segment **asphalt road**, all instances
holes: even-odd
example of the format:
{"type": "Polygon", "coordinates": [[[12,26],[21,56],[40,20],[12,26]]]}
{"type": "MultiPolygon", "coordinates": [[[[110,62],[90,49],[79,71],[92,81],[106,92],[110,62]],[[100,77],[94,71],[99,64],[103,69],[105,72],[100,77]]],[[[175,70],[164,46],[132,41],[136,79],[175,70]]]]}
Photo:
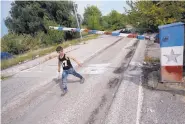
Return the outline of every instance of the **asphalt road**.
{"type": "MultiPolygon", "coordinates": [[[[56,78],[52,78],[51,82],[40,86],[31,92],[29,88],[37,81],[41,81],[37,78],[43,73],[47,73],[47,78],[51,78],[56,73],[50,73],[57,70],[56,60],[52,60],[42,65],[41,68],[36,67],[26,71],[21,72],[16,76],[26,76],[30,74],[32,80],[31,84],[26,83],[25,88],[18,83],[11,86],[3,82],[4,87],[3,92],[2,123],[5,124],[184,124],[185,120],[184,99],[182,99],[183,91],[177,90],[176,94],[168,95],[172,92],[168,91],[150,90],[144,86],[146,82],[143,81],[143,72],[142,68],[147,42],[148,41],[125,38],[102,37],[97,40],[101,45],[105,44],[110,46],[102,50],[95,50],[96,47],[101,47],[93,42],[89,42],[91,47],[85,46],[75,46],[79,48],[77,53],[74,51],[68,54],[76,56],[85,62],[81,68],[76,67],[76,70],[84,76],[85,80],[84,84],[79,84],[79,79],[72,76],[68,76],[68,86],[69,92],[63,96],[59,84],[62,82],[56,78]],[[99,51],[95,56],[85,61],[88,55],[93,55],[94,51],[99,51]],[[19,104],[15,104],[19,98],[15,96],[17,95],[22,99],[19,104]],[[18,86],[22,92],[16,91],[18,86]],[[29,94],[25,94],[25,90],[29,91],[29,94]],[[14,102],[14,97],[18,98],[14,102]],[[82,54],[86,50],[86,54],[82,54]],[[9,92],[10,89],[14,92],[9,92]]],[[[13,82],[9,83],[13,85],[13,82]]]]}
{"type": "MultiPolygon", "coordinates": [[[[48,84],[48,82],[51,82],[53,78],[57,77],[57,59],[55,58],[44,63],[26,70],[22,71],[19,72],[12,77],[8,79],[1,82],[2,92],[1,102],[2,106],[2,112],[6,111],[9,109],[15,108],[17,106],[24,100],[25,101],[30,97],[29,94],[31,94],[41,87],[48,84]]],[[[81,62],[83,62],[110,46],[116,42],[120,39],[122,39],[119,37],[100,36],[100,38],[89,40],[87,44],[83,45],[78,45],[72,46],[66,49],[63,50],[66,51],[72,51],[68,54],[70,54],[80,61],[81,62]]],[[[30,64],[34,64],[38,62],[40,60],[34,60],[27,63],[23,64],[24,67],[25,66],[30,66],[30,64]]],[[[15,70],[20,68],[12,67],[14,68],[13,70],[15,70]]],[[[9,71],[11,71],[12,70],[10,67],[9,71]]],[[[37,58],[43,60],[42,57],[41,58],[37,58]]],[[[21,66],[22,66],[22,65],[18,65],[21,66]]]]}
{"type": "Polygon", "coordinates": [[[95,123],[99,124],[104,122],[106,114],[109,110],[113,100],[115,94],[122,79],[121,79],[123,71],[119,72],[125,61],[125,67],[129,63],[132,56],[129,52],[133,50],[136,46],[137,41],[134,39],[129,39],[125,38],[120,40],[91,59],[85,63],[82,68],[77,68],[77,71],[81,73],[85,78],[86,80],[84,84],[80,84],[78,79],[72,76],[68,78],[69,82],[68,84],[69,92],[63,97],[59,86],[60,80],[55,79],[50,83],[44,86],[35,92],[29,95],[30,99],[20,106],[9,111],[5,111],[2,115],[2,122],[10,124],[49,124],[53,123],[58,124],[69,124],[95,123]],[[134,45],[135,47],[131,47],[134,45]]]}

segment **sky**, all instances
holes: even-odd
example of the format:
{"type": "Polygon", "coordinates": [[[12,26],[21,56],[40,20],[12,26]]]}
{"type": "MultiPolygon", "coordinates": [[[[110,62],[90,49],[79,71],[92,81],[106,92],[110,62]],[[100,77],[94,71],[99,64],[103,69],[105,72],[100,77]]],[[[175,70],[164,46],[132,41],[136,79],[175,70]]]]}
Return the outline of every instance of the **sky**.
{"type": "MultiPolygon", "coordinates": [[[[84,0],[82,1],[76,1],[76,4],[78,4],[78,10],[77,10],[79,14],[83,17],[84,9],[85,8],[88,6],[94,5],[98,7],[102,13],[102,15],[106,15],[110,12],[112,11],[110,10],[115,10],[121,13],[124,13],[124,8],[122,7],[124,7],[128,8],[128,4],[127,6],[126,1],[115,1],[111,0],[113,1],[107,0],[106,1],[104,0],[100,1],[96,0],[84,0]]],[[[12,2],[11,0],[7,1],[3,1],[5,0],[1,1],[1,37],[8,33],[8,30],[4,23],[4,19],[5,20],[8,15],[9,17],[9,12],[11,8],[11,2],[12,2]]]]}
{"type": "Polygon", "coordinates": [[[116,1],[111,0],[113,1],[108,0],[104,1],[106,0],[98,1],[92,1],[88,0],[90,1],[76,1],[76,2],[78,5],[78,13],[82,15],[83,15],[84,11],[84,7],[85,8],[89,5],[94,5],[98,7],[102,13],[102,15],[106,15],[110,12],[112,11],[110,10],[115,10],[121,13],[124,13],[124,8],[122,7],[124,7],[128,8],[128,4],[127,6],[126,1],[118,1],[114,0],[116,1]]]}
{"type": "Polygon", "coordinates": [[[1,1],[1,37],[8,33],[8,30],[4,23],[4,21],[9,14],[9,12],[11,8],[11,2],[13,1],[1,1]]]}

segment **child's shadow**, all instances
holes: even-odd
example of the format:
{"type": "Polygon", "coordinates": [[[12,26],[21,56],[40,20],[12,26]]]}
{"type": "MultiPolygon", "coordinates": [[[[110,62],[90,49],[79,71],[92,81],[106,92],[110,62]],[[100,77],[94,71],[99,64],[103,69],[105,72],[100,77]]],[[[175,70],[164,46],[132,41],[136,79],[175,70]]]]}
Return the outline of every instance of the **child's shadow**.
{"type": "MultiPolygon", "coordinates": [[[[67,79],[67,83],[79,83],[81,81],[79,80],[75,80],[67,79]]],[[[53,82],[55,82],[57,84],[61,83],[63,81],[61,79],[55,78],[54,77],[53,82]]]]}

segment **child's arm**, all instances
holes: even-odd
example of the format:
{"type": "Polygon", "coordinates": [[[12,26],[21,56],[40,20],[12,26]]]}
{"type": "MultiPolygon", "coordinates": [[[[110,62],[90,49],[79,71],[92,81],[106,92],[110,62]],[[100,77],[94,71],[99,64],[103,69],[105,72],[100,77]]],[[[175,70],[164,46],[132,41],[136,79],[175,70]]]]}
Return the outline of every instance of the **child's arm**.
{"type": "Polygon", "coordinates": [[[78,65],[79,66],[81,67],[82,65],[78,60],[73,57],[69,56],[67,56],[68,58],[74,60],[78,65]]]}
{"type": "Polygon", "coordinates": [[[61,66],[59,59],[58,62],[58,72],[60,72],[61,66]]]}

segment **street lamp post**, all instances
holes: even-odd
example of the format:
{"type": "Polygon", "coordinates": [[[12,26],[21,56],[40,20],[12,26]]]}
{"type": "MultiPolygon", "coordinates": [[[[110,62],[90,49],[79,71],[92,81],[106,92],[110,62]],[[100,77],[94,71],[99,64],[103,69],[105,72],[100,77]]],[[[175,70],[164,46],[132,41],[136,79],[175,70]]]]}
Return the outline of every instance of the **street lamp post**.
{"type": "MultiPolygon", "coordinates": [[[[74,2],[73,3],[73,4],[75,15],[78,27],[80,29],[80,28],[77,16],[76,10],[74,2]]],[[[82,39],[82,35],[80,30],[80,35],[81,41],[82,39]]]]}

